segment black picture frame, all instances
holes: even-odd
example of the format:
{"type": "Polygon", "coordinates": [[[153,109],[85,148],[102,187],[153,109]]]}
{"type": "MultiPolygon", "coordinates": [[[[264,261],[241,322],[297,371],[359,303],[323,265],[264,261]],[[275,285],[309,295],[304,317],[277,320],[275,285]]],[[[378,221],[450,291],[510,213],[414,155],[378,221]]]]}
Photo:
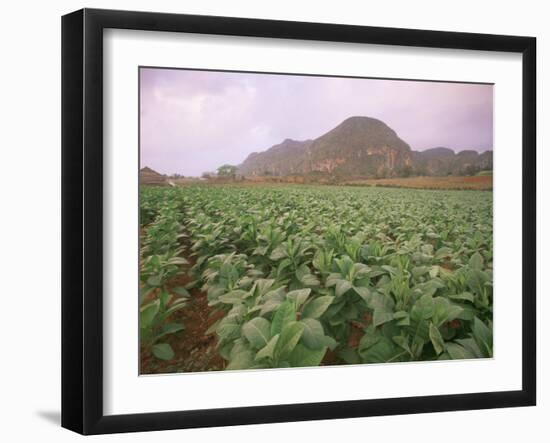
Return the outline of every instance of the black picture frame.
{"type": "Polygon", "coordinates": [[[83,9],[64,16],[62,20],[62,426],[83,434],[95,434],[280,422],[525,406],[536,405],[536,117],[536,38],[526,37],[371,27],[207,16],[83,9]],[[447,48],[518,53],[522,55],[523,76],[522,119],[523,246],[522,296],[522,390],[511,391],[330,402],[118,415],[103,415],[103,300],[102,296],[103,238],[103,87],[103,31],[108,28],[307,40],[437,48],[447,48]]]}

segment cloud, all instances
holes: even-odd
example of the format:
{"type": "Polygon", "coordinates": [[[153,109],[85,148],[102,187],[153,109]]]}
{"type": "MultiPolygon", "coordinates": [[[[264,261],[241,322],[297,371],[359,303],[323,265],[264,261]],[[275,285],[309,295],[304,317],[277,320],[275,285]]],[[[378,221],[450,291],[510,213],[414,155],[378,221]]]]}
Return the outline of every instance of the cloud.
{"type": "Polygon", "coordinates": [[[382,80],[217,72],[150,68],[140,70],[140,99],[141,163],[164,173],[178,173],[186,175],[199,175],[203,172],[215,169],[223,163],[240,164],[249,153],[264,150],[286,138],[300,139],[317,138],[351,115],[365,115],[381,119],[396,131],[412,148],[421,150],[437,146],[446,146],[456,150],[467,149],[483,150],[492,148],[493,114],[493,87],[485,85],[382,80]]]}

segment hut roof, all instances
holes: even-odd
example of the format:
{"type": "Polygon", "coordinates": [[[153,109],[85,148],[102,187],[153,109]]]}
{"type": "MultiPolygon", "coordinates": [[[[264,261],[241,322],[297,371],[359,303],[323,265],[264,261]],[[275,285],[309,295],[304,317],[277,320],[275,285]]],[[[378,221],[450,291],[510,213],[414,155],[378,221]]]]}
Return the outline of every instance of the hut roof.
{"type": "Polygon", "coordinates": [[[163,175],[146,166],[140,170],[140,184],[149,185],[167,185],[166,177],[163,175]]]}

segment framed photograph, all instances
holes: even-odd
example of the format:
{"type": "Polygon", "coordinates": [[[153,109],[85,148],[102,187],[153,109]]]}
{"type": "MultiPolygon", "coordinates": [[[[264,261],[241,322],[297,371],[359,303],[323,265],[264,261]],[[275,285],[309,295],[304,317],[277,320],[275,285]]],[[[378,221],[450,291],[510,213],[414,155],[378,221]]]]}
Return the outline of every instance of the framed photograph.
{"type": "Polygon", "coordinates": [[[523,406],[536,404],[536,199],[535,38],[236,18],[83,9],[62,18],[62,284],[62,426],[83,434],[93,434],[523,406]]]}

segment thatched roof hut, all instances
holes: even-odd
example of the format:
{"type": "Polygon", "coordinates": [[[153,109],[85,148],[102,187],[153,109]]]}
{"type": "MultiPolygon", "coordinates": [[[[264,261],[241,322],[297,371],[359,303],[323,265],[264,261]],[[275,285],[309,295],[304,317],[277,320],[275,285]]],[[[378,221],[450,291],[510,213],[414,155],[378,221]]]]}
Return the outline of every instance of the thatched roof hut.
{"type": "Polygon", "coordinates": [[[148,167],[145,167],[140,170],[140,185],[167,185],[166,176],[162,175],[148,167]]]}

